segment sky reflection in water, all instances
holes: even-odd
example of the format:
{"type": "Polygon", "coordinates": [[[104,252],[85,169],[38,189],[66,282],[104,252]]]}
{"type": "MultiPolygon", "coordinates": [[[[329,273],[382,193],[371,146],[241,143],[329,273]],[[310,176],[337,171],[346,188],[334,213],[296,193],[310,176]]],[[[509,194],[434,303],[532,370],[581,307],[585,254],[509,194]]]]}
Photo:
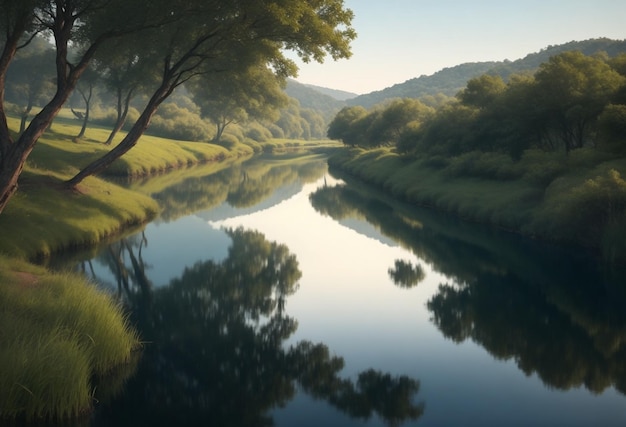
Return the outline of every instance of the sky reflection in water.
{"type": "MultiPolygon", "coordinates": [[[[341,357],[345,365],[338,375],[355,383],[359,374],[371,369],[393,376],[407,376],[421,383],[414,403],[424,402],[424,414],[410,424],[422,425],[622,425],[626,422],[625,397],[609,385],[626,377],[621,337],[626,335],[624,316],[615,315],[611,323],[603,324],[602,312],[619,313],[624,304],[621,291],[611,307],[603,307],[605,296],[583,288],[581,300],[590,300],[588,309],[573,297],[559,295],[568,287],[560,282],[561,271],[546,272],[539,257],[526,259],[523,242],[465,225],[454,231],[447,222],[437,225],[425,212],[412,217],[407,211],[358,192],[348,193],[340,180],[328,175],[302,185],[290,181],[272,194],[273,202],[254,207],[235,208],[226,201],[215,208],[170,221],[155,222],[144,229],[149,244],[141,249],[155,292],[183,275],[186,268],[198,262],[218,266],[228,258],[232,240],[225,228],[259,232],[266,241],[285,246],[297,261],[301,276],[297,290],[284,299],[284,314],[297,321],[297,328],[282,341],[283,348],[303,342],[322,343],[333,356],[341,357]],[[398,260],[421,268],[425,279],[410,289],[393,284],[389,271],[398,260]],[[553,340],[532,329],[546,320],[543,330],[555,335],[553,340]],[[587,336],[585,331],[606,329],[606,337],[587,336]],[[600,383],[597,395],[590,392],[586,382],[600,383]],[[505,315],[519,310],[519,324],[505,315]],[[481,306],[489,308],[489,315],[478,312],[481,306]],[[573,354],[589,349],[589,355],[573,354]],[[602,344],[600,337],[615,344],[602,344]]],[[[285,406],[268,413],[276,425],[361,425],[363,418],[354,417],[331,396],[316,400],[304,392],[283,402],[285,406]]],[[[97,276],[114,285],[115,279],[101,264],[93,263],[97,276]]],[[[366,425],[385,425],[384,421],[374,415],[366,425]]]]}

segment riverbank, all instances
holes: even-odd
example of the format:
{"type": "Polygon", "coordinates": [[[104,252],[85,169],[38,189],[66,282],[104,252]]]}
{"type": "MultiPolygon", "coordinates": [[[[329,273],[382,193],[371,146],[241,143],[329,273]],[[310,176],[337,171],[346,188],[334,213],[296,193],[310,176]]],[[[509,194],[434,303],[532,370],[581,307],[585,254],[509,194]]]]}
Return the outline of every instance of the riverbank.
{"type": "MultiPolygon", "coordinates": [[[[146,222],[159,213],[158,203],[145,193],[132,190],[101,177],[89,177],[78,186],[78,191],[68,191],[62,183],[71,177],[83,166],[107,152],[111,147],[98,142],[105,140],[109,130],[96,127],[88,129],[84,138],[77,142],[73,136],[80,130],[75,122],[59,120],[42,137],[31,154],[20,178],[18,191],[0,217],[0,227],[3,231],[3,237],[0,241],[0,254],[27,260],[41,260],[56,252],[77,247],[89,247],[123,231],[146,222]]],[[[226,165],[252,157],[256,153],[268,152],[277,153],[299,149],[310,149],[338,145],[334,142],[273,140],[262,143],[236,144],[228,149],[215,144],[185,141],[176,141],[147,135],[142,137],[136,147],[114,163],[104,174],[104,178],[130,179],[169,175],[173,172],[205,165],[226,165]]],[[[9,124],[13,129],[19,124],[14,118],[9,124]]]]}
{"type": "Polygon", "coordinates": [[[602,154],[589,150],[579,150],[567,156],[563,154],[550,154],[528,151],[519,162],[513,162],[508,156],[491,153],[471,153],[452,159],[422,159],[399,155],[389,148],[371,149],[345,148],[329,158],[329,165],[379,188],[404,201],[450,213],[466,220],[483,223],[527,236],[564,245],[575,245],[594,249],[608,262],[626,262],[626,180],[626,159],[603,158],[602,154]]]}
{"type": "MultiPolygon", "coordinates": [[[[123,384],[125,371],[119,369],[131,360],[132,352],[139,344],[139,338],[126,322],[124,311],[111,297],[98,290],[82,276],[65,273],[59,274],[30,263],[44,260],[54,253],[78,247],[89,247],[146,222],[159,214],[161,207],[151,196],[153,185],[143,185],[141,190],[121,183],[120,178],[153,177],[154,185],[168,185],[197,173],[208,173],[206,169],[220,169],[260,152],[282,152],[302,148],[314,148],[334,143],[296,142],[275,139],[264,144],[236,145],[229,149],[213,144],[169,140],[145,135],[133,150],[112,165],[105,175],[118,180],[89,177],[73,192],[62,184],[84,165],[110,149],[99,142],[106,139],[106,129],[90,128],[82,140],[76,142],[73,137],[80,129],[74,124],[60,119],[39,141],[28,161],[20,178],[18,191],[0,217],[0,321],[3,327],[0,336],[0,420],[73,418],[88,413],[96,398],[101,398],[102,390],[111,388],[110,383],[123,384]],[[94,379],[105,375],[98,383],[96,396],[94,379]]],[[[16,121],[8,123],[15,129],[16,121]]]]}

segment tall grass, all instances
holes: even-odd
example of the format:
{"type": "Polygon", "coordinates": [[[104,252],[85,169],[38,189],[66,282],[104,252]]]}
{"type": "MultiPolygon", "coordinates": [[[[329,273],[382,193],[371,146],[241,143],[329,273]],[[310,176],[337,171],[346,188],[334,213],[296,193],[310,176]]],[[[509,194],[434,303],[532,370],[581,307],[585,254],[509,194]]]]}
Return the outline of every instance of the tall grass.
{"type": "Polygon", "coordinates": [[[138,346],[138,336],[129,325],[121,307],[112,299],[89,284],[80,276],[69,274],[54,274],[0,257],[0,419],[22,416],[29,420],[41,418],[65,418],[79,415],[91,407],[93,393],[92,376],[103,375],[120,365],[128,362],[134,348],[138,346]]]}

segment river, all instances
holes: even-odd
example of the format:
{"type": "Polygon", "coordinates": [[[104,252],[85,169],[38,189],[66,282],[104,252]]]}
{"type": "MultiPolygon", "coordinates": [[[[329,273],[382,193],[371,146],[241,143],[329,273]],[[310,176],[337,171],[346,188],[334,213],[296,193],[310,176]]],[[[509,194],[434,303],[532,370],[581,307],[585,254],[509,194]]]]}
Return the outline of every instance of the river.
{"type": "Polygon", "coordinates": [[[257,159],[203,176],[199,173],[159,187],[159,179],[132,185],[153,195],[164,206],[162,215],[144,228],[95,250],[55,259],[53,263],[80,270],[126,302],[145,345],[134,366],[99,385],[90,426],[184,425],[247,426],[367,426],[400,425],[439,426],[626,426],[626,295],[622,271],[605,268],[584,252],[550,246],[391,200],[384,194],[328,171],[324,157],[311,156],[301,159],[257,159]]]}

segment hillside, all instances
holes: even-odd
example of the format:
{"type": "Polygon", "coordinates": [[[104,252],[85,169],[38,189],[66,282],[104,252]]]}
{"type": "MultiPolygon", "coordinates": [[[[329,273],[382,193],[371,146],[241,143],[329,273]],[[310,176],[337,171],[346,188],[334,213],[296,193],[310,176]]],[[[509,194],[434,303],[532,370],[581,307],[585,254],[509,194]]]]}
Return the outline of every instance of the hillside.
{"type": "Polygon", "coordinates": [[[421,76],[382,90],[359,96],[348,100],[347,104],[353,106],[360,105],[368,108],[387,99],[401,97],[418,98],[439,93],[453,97],[459,90],[465,87],[468,80],[486,73],[497,74],[505,79],[516,73],[531,72],[537,69],[540,64],[547,61],[551,56],[570,50],[578,50],[587,55],[592,55],[599,52],[605,52],[611,57],[626,52],[626,40],[613,40],[604,38],[581,41],[574,41],[560,45],[550,46],[536,53],[532,53],[523,58],[513,61],[506,60],[494,62],[467,63],[444,69],[429,76],[421,76]]]}
{"type": "Polygon", "coordinates": [[[301,108],[317,110],[327,120],[332,119],[337,112],[346,105],[344,101],[339,100],[327,94],[332,89],[318,88],[313,88],[298,82],[290,78],[284,91],[292,98],[298,100],[301,108]]]}
{"type": "Polygon", "coordinates": [[[314,85],[310,84],[305,84],[305,86],[324,94],[329,96],[337,100],[341,101],[345,101],[359,96],[358,94],[341,90],[327,88],[314,85]]]}

